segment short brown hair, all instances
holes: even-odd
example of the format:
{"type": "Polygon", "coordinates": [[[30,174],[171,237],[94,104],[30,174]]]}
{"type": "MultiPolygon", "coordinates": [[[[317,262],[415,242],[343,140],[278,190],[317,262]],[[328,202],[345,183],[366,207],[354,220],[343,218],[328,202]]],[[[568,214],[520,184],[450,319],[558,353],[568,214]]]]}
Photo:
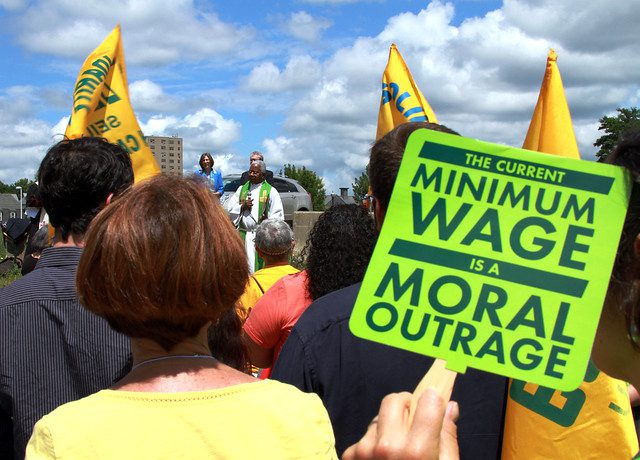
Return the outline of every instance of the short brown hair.
{"type": "Polygon", "coordinates": [[[151,339],[168,351],[179,342],[196,335],[207,322],[214,321],[225,311],[233,306],[243,291],[248,277],[248,267],[243,243],[221,206],[213,199],[208,191],[195,181],[162,175],[136,185],[107,207],[94,219],[87,233],[86,242],[77,273],[78,296],[85,307],[107,320],[113,329],[131,337],[151,339]]]}
{"type": "Polygon", "coordinates": [[[408,138],[415,130],[423,128],[457,135],[459,134],[443,125],[427,122],[408,122],[400,125],[375,142],[371,149],[369,168],[369,176],[371,188],[374,195],[384,208],[387,210],[391,195],[398,173],[408,138]]]}

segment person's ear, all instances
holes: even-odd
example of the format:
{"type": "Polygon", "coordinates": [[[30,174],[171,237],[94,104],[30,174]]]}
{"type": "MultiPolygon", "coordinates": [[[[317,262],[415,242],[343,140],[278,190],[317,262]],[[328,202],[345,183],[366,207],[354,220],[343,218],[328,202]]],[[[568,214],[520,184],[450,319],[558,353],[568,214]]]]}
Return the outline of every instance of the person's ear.
{"type": "Polygon", "coordinates": [[[374,201],[374,217],[378,231],[380,231],[386,214],[386,209],[382,206],[380,201],[376,198],[374,201]]]}
{"type": "Polygon", "coordinates": [[[635,239],[634,244],[634,254],[636,258],[640,258],[640,234],[638,234],[635,239]]]}
{"type": "Polygon", "coordinates": [[[109,193],[105,201],[105,206],[106,206],[110,204],[112,200],[114,195],[113,193],[109,193]]]}

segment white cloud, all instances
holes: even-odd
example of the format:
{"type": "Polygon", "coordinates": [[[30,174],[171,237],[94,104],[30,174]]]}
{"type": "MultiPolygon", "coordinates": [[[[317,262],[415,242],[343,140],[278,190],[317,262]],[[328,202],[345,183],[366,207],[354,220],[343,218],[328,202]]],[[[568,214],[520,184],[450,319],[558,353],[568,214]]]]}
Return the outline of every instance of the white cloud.
{"type": "Polygon", "coordinates": [[[251,92],[281,92],[296,89],[312,87],[321,75],[321,65],[315,60],[309,56],[305,55],[303,56],[295,56],[290,59],[282,72],[273,62],[265,62],[253,68],[246,80],[245,85],[251,92]]]}
{"type": "Polygon", "coordinates": [[[293,162],[311,157],[314,168],[338,186],[343,186],[362,170],[367,161],[367,149],[373,139],[380,95],[379,85],[391,42],[396,42],[418,85],[430,103],[440,122],[470,137],[517,146],[522,144],[538,95],[549,48],[556,49],[581,154],[585,158],[592,158],[595,150],[592,144],[598,136],[597,119],[617,106],[639,100],[640,56],[634,51],[640,43],[635,31],[637,11],[631,11],[627,1],[609,8],[597,2],[587,8],[593,21],[568,19],[569,32],[563,31],[562,22],[584,7],[580,2],[529,2],[511,0],[501,9],[453,25],[455,13],[453,5],[435,1],[418,13],[403,13],[389,19],[385,28],[376,37],[360,37],[352,45],[338,50],[324,63],[321,77],[307,95],[294,104],[283,126],[288,145],[305,146],[301,149],[282,148],[283,161],[293,162]],[[607,24],[619,24],[622,37],[608,37],[603,45],[594,43],[604,30],[617,31],[617,27],[603,27],[607,24]],[[589,34],[594,38],[579,46],[580,38],[589,34]],[[607,10],[598,18],[598,8],[607,10]],[[309,148],[322,154],[310,154],[309,148]]]}
{"type": "Polygon", "coordinates": [[[37,104],[37,89],[31,86],[11,86],[0,92],[0,123],[6,123],[17,122],[32,115],[37,104]]]}
{"type": "Polygon", "coordinates": [[[204,60],[208,58],[237,52],[240,46],[255,35],[251,27],[239,27],[223,22],[214,14],[198,10],[193,0],[157,0],[150,2],[143,0],[119,0],[106,3],[98,0],[85,0],[81,8],[72,0],[53,1],[39,0],[30,4],[26,11],[16,19],[15,26],[21,44],[31,51],[66,57],[84,57],[104,39],[116,24],[122,23],[123,41],[127,62],[148,65],[169,64],[178,60],[204,60]]]}
{"type": "Polygon", "coordinates": [[[269,138],[264,140],[263,144],[265,160],[270,168],[273,167],[278,169],[285,164],[289,162],[289,159],[294,158],[296,166],[310,166],[312,162],[311,158],[305,156],[307,152],[298,143],[296,139],[288,138],[284,136],[280,136],[274,139],[269,138]]]}
{"type": "Polygon", "coordinates": [[[637,25],[640,21],[640,9],[635,1],[592,0],[585,2],[575,0],[571,1],[539,0],[505,0],[503,10],[509,21],[528,35],[549,39],[557,42],[565,48],[572,51],[593,52],[605,52],[613,48],[626,47],[635,49],[634,43],[637,43],[637,25]]]}
{"type": "Polygon", "coordinates": [[[33,179],[46,150],[56,141],[53,128],[44,121],[35,119],[24,119],[17,123],[5,124],[0,124],[0,132],[4,133],[0,141],[0,156],[2,160],[0,164],[0,180],[5,183],[12,183],[21,178],[33,179]]]}
{"type": "MultiPolygon", "coordinates": [[[[341,37],[312,44],[304,40],[319,37],[326,28],[321,19],[299,13],[287,24],[304,24],[293,47],[276,42],[260,43],[261,37],[282,37],[282,22],[274,21],[277,31],[226,23],[193,0],[116,1],[114,5],[87,0],[85,8],[77,9],[73,0],[46,1],[34,0],[14,22],[16,33],[28,50],[82,58],[101,41],[121,17],[127,61],[135,78],[130,88],[134,109],[143,114],[143,130],[149,134],[178,134],[184,137],[189,169],[202,151],[211,151],[224,172],[246,169],[246,154],[234,155],[234,143],[240,139],[240,121],[255,116],[255,125],[270,123],[262,142],[270,168],[276,170],[285,162],[306,165],[324,176],[328,186],[349,186],[367,163],[368,149],[374,137],[380,96],[380,81],[391,43],[396,42],[417,83],[442,123],[470,137],[519,146],[523,141],[538,94],[549,48],[555,47],[581,153],[586,159],[593,155],[599,117],[640,100],[640,39],[635,30],[640,20],[640,8],[632,8],[633,2],[505,0],[504,5],[484,16],[457,21],[455,5],[433,0],[420,11],[398,14],[388,19],[384,28],[356,38],[341,37]],[[143,74],[133,64],[173,64],[143,74]],[[206,59],[194,72],[188,61],[206,59]],[[220,73],[205,72],[215,65],[219,66],[220,73]],[[246,77],[236,77],[239,68],[246,77]]],[[[43,99],[26,86],[0,91],[0,127],[24,123],[36,126],[43,99]]],[[[306,0],[316,4],[347,3],[336,0],[306,0]]],[[[32,148],[51,143],[35,137],[32,148]]],[[[0,153],[6,147],[0,137],[0,153]]],[[[18,135],[10,130],[14,144],[18,135]]],[[[0,177],[7,170],[1,164],[0,177]]]]}
{"type": "Polygon", "coordinates": [[[211,108],[202,108],[194,113],[181,117],[160,115],[151,117],[146,121],[141,122],[141,128],[145,135],[155,135],[166,136],[177,135],[183,138],[184,156],[183,165],[185,170],[190,171],[197,165],[201,152],[211,152],[216,162],[216,166],[227,171],[230,164],[232,144],[239,139],[241,125],[236,121],[227,119],[211,108]]]}
{"type": "Polygon", "coordinates": [[[172,97],[166,94],[160,85],[150,80],[145,79],[133,82],[129,86],[129,93],[132,106],[136,112],[151,112],[174,111],[178,106],[178,102],[172,97]]]}
{"type": "Polygon", "coordinates": [[[305,41],[312,42],[318,40],[323,31],[327,29],[331,26],[331,22],[323,19],[315,18],[303,11],[292,13],[286,27],[287,31],[294,37],[305,41]]]}

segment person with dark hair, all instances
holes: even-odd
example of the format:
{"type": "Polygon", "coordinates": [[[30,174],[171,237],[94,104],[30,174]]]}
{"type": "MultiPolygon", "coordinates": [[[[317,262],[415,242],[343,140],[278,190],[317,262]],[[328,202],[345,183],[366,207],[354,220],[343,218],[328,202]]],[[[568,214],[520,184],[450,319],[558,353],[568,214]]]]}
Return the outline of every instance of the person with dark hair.
{"type": "MultiPolygon", "coordinates": [[[[120,147],[99,138],[81,138],[62,141],[49,148],[38,170],[39,191],[43,206],[55,231],[52,247],[44,249],[35,270],[0,291],[0,415],[0,425],[13,427],[13,452],[0,452],[0,458],[23,458],[26,445],[35,423],[39,418],[61,404],[81,398],[110,385],[129,369],[129,347],[126,337],[113,331],[105,321],[84,309],[77,298],[75,275],[85,241],[85,233],[90,223],[104,206],[134,183],[130,156],[120,147]]],[[[121,267],[113,265],[113,270],[118,271],[121,267]]]]}
{"type": "Polygon", "coordinates": [[[32,270],[27,267],[35,267],[35,261],[30,257],[34,250],[32,240],[35,234],[39,229],[48,224],[48,217],[46,213],[43,209],[38,185],[34,183],[29,186],[27,193],[25,214],[29,217],[30,225],[28,234],[27,245],[25,250],[24,259],[22,270],[22,275],[25,275],[32,270]]]}
{"type": "Polygon", "coordinates": [[[214,165],[214,160],[210,153],[205,152],[200,157],[199,164],[200,170],[196,171],[195,175],[205,182],[208,187],[214,195],[221,197],[224,192],[224,186],[221,171],[213,169],[214,165]]]}
{"type": "Polygon", "coordinates": [[[35,424],[26,455],[41,458],[254,458],[257,450],[265,458],[335,458],[332,429],[319,398],[275,381],[261,382],[216,360],[209,350],[207,336],[208,326],[233,308],[244,288],[248,275],[243,244],[221,206],[211,199],[210,193],[195,181],[160,174],[139,184],[103,210],[92,223],[86,238],[77,278],[79,297],[87,309],[107,321],[113,329],[130,337],[133,365],[129,373],[110,388],[57,408],[35,424]]]}
{"type": "Polygon", "coordinates": [[[266,369],[272,366],[295,323],[311,302],[331,292],[362,281],[377,238],[377,232],[373,221],[368,212],[355,204],[332,207],[321,215],[311,231],[306,245],[302,252],[303,257],[306,261],[306,269],[300,273],[282,278],[269,289],[254,306],[244,325],[244,337],[252,364],[266,369]]]}
{"type": "Polygon", "coordinates": [[[209,348],[213,357],[221,363],[246,374],[253,374],[254,372],[250,364],[248,352],[242,338],[242,333],[243,319],[239,314],[237,308],[231,308],[225,312],[209,327],[207,337],[209,348]]]}
{"type": "Polygon", "coordinates": [[[238,311],[243,323],[253,307],[266,291],[270,289],[272,285],[286,275],[298,273],[298,269],[288,263],[295,244],[292,230],[285,221],[277,219],[266,219],[257,227],[255,239],[255,249],[257,253],[264,261],[264,267],[250,276],[245,290],[238,303],[238,311]]]}
{"type": "MultiPolygon", "coordinates": [[[[360,287],[358,283],[319,298],[309,306],[293,328],[272,370],[271,378],[292,384],[303,390],[319,394],[329,413],[336,438],[336,448],[339,455],[348,447],[364,435],[384,396],[389,393],[413,391],[433,362],[432,358],[355,337],[350,331],[348,324],[360,287]]],[[[500,456],[504,398],[507,385],[507,378],[471,369],[456,378],[452,399],[460,404],[461,416],[458,426],[461,457],[479,459],[494,459],[500,456]]],[[[409,135],[417,129],[424,128],[457,134],[444,126],[426,122],[410,122],[400,125],[380,139],[372,146],[369,167],[369,175],[373,198],[373,209],[378,229],[382,225],[409,135]]]]}
{"type": "MultiPolygon", "coordinates": [[[[252,151],[249,157],[249,167],[258,160],[264,162],[264,157],[262,153],[258,151],[252,151]]],[[[271,170],[265,169],[265,181],[272,185],[273,185],[273,173],[271,170]]],[[[240,178],[240,184],[245,184],[249,179],[249,170],[243,172],[240,178]]]]}

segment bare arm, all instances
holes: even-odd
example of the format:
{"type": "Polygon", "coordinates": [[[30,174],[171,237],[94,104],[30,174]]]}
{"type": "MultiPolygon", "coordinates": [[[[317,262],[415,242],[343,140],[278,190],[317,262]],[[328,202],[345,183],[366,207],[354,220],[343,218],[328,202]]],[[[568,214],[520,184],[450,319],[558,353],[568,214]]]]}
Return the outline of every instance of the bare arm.
{"type": "Polygon", "coordinates": [[[248,352],[250,360],[252,364],[258,367],[265,368],[270,368],[273,364],[273,348],[264,348],[259,345],[253,341],[249,335],[244,331],[242,337],[248,352]]]}

